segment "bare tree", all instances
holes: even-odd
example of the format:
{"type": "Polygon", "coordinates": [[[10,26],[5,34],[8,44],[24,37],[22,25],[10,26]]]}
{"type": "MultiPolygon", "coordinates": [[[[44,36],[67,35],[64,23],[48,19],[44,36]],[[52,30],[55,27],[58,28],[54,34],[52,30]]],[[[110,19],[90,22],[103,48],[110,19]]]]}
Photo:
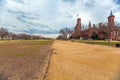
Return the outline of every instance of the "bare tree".
{"type": "Polygon", "coordinates": [[[0,28],[0,37],[2,40],[7,37],[8,33],[9,34],[8,30],[4,28],[0,28]]]}
{"type": "Polygon", "coordinates": [[[118,22],[116,22],[115,25],[115,27],[120,29],[120,23],[118,22]]]}
{"type": "Polygon", "coordinates": [[[73,34],[73,30],[70,30],[72,29],[65,27],[67,28],[60,29],[59,33],[63,35],[61,36],[65,39],[71,38],[69,37],[73,34]]]}
{"type": "Polygon", "coordinates": [[[60,29],[59,33],[62,34],[63,38],[66,39],[67,38],[65,28],[64,29],[60,29]]]}
{"type": "Polygon", "coordinates": [[[36,35],[38,36],[35,35],[25,34],[17,34],[10,32],[6,29],[4,28],[0,28],[0,39],[5,40],[32,40],[45,39],[51,39],[49,38],[45,38],[39,35],[40,36],[36,35]]]}
{"type": "MultiPolygon", "coordinates": [[[[105,24],[103,24],[99,29],[99,34],[103,35],[104,39],[107,39],[109,34],[108,26],[105,24]]],[[[102,38],[101,37],[101,39],[102,39],[102,38]]]]}

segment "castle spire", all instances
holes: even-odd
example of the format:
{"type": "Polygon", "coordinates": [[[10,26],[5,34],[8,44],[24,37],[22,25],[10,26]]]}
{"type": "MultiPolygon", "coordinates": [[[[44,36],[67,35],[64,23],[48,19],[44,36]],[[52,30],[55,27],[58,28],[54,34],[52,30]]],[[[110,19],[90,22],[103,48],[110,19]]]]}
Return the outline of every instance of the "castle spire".
{"type": "Polygon", "coordinates": [[[76,18],[79,18],[79,14],[78,15],[77,13],[76,18]]]}
{"type": "Polygon", "coordinates": [[[78,17],[79,17],[78,13],[77,16],[78,17]]]}
{"type": "Polygon", "coordinates": [[[91,21],[89,19],[89,23],[91,26],[91,21]]]}
{"type": "Polygon", "coordinates": [[[110,12],[110,16],[114,16],[112,12],[112,9],[110,12]]]}
{"type": "Polygon", "coordinates": [[[91,21],[89,21],[89,30],[91,27],[91,21]]]}

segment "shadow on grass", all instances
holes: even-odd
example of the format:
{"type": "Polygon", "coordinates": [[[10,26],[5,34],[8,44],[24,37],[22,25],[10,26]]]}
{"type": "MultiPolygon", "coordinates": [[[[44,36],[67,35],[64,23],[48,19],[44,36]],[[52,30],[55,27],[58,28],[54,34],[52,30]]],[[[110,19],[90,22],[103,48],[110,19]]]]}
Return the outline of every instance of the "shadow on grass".
{"type": "Polygon", "coordinates": [[[77,42],[82,43],[91,44],[96,45],[94,44],[100,45],[111,46],[116,47],[116,44],[119,44],[120,46],[120,42],[113,42],[101,41],[83,41],[77,40],[79,41],[74,41],[77,42]]]}

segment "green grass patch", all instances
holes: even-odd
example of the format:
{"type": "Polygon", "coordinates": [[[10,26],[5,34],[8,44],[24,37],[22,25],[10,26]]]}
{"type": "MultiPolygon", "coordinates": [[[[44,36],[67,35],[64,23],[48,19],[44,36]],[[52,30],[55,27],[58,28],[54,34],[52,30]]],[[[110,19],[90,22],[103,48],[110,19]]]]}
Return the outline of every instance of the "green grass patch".
{"type": "Polygon", "coordinates": [[[53,40],[13,40],[9,41],[0,41],[0,45],[4,44],[3,45],[15,44],[16,46],[16,44],[23,45],[46,45],[54,43],[53,42],[53,40]]]}
{"type": "Polygon", "coordinates": [[[43,41],[37,41],[33,42],[33,44],[40,45],[45,45],[52,44],[54,42],[51,40],[45,40],[43,41]]]}
{"type": "Polygon", "coordinates": [[[110,46],[114,46],[115,48],[116,44],[120,44],[120,42],[115,41],[117,42],[109,41],[111,42],[105,41],[91,41],[85,40],[83,41],[77,40],[74,42],[84,43],[88,44],[92,44],[96,45],[94,44],[101,45],[110,46]]]}
{"type": "Polygon", "coordinates": [[[40,51],[44,50],[53,43],[53,40],[15,40],[11,41],[0,41],[0,58],[1,56],[5,57],[3,56],[10,57],[32,57],[30,56],[34,57],[37,56],[40,52],[40,51]]]}

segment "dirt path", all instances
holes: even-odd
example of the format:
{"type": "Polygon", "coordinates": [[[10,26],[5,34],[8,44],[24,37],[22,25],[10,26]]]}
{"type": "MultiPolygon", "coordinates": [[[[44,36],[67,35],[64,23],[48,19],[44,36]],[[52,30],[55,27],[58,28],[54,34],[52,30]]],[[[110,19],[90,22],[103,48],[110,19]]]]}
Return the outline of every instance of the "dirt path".
{"type": "Polygon", "coordinates": [[[51,59],[51,63],[49,68],[49,72],[47,77],[46,80],[120,80],[120,49],[115,48],[106,46],[95,45],[91,45],[87,44],[79,43],[64,41],[55,41],[53,45],[54,51],[54,52],[51,59]]]}

